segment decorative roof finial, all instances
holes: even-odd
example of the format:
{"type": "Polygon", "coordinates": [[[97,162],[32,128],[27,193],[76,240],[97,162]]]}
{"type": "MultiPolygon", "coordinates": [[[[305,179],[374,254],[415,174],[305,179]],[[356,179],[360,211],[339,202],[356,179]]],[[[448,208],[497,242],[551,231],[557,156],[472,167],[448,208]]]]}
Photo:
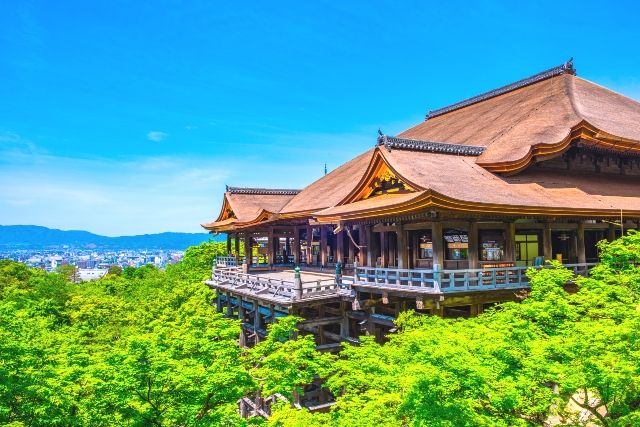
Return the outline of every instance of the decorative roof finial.
{"type": "Polygon", "coordinates": [[[324,169],[324,173],[326,176],[327,172],[327,165],[325,162],[324,169]]]}
{"type": "Polygon", "coordinates": [[[569,73],[569,74],[576,75],[576,71],[574,67],[573,61],[573,57],[572,57],[564,63],[562,67],[565,71],[569,73]]]}
{"type": "Polygon", "coordinates": [[[380,128],[379,127],[378,132],[379,136],[383,136],[384,135],[380,128]]]}

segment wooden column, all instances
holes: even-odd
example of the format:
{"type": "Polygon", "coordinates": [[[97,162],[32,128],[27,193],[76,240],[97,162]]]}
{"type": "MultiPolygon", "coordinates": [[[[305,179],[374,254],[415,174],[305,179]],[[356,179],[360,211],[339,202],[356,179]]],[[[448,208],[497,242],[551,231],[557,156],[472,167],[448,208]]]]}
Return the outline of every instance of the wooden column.
{"type": "Polygon", "coordinates": [[[226,244],[227,256],[231,254],[232,252],[231,236],[228,232],[226,235],[226,244]]]}
{"type": "MultiPolygon", "coordinates": [[[[348,257],[350,262],[352,263],[354,262],[355,252],[355,247],[353,242],[352,239],[347,236],[348,242],[348,257]]],[[[353,234],[352,232],[352,236],[353,238],[353,234]]]]}
{"type": "Polygon", "coordinates": [[[320,263],[323,268],[327,265],[328,254],[327,241],[327,227],[325,226],[320,226],[320,263]]]}
{"type": "Polygon", "coordinates": [[[578,227],[576,232],[577,240],[577,263],[586,263],[586,259],[585,236],[585,228],[584,221],[578,221],[578,227]]]}
{"type": "Polygon", "coordinates": [[[341,231],[336,234],[335,233],[336,245],[336,260],[342,264],[344,264],[344,237],[345,232],[341,231]]]}
{"type": "Polygon", "coordinates": [[[234,237],[235,253],[236,265],[240,264],[239,263],[240,249],[240,241],[238,233],[235,233],[234,237]]]}
{"type": "MultiPolygon", "coordinates": [[[[285,239],[285,252],[287,256],[287,258],[291,255],[291,248],[292,246],[291,241],[292,237],[290,236],[286,236],[285,239]]],[[[282,260],[286,263],[288,262],[288,259],[287,259],[282,260]]]]}
{"type": "Polygon", "coordinates": [[[479,268],[479,260],[478,251],[479,245],[478,226],[477,221],[473,220],[469,222],[468,229],[468,260],[470,269],[475,269],[479,268]]]}
{"type": "Polygon", "coordinates": [[[436,264],[440,266],[440,269],[443,269],[444,265],[444,255],[443,232],[443,226],[442,222],[438,221],[434,221],[432,224],[432,233],[433,255],[433,264],[436,265],[436,264]]]}
{"type": "Polygon", "coordinates": [[[367,236],[365,228],[363,225],[358,225],[358,238],[357,242],[360,247],[359,251],[358,260],[360,266],[367,266],[367,251],[368,247],[367,236]]]}
{"type": "Polygon", "coordinates": [[[515,222],[510,220],[507,224],[506,234],[505,251],[505,261],[509,261],[511,262],[515,261],[515,222]]]}
{"type": "Polygon", "coordinates": [[[267,244],[268,252],[268,259],[269,257],[268,264],[271,268],[272,267],[274,263],[274,231],[273,227],[269,227],[268,232],[268,240],[267,244]]]}
{"type": "Polygon", "coordinates": [[[367,265],[371,267],[376,267],[377,249],[377,245],[375,240],[375,234],[371,225],[365,226],[367,245],[367,265]]]}
{"type": "Polygon", "coordinates": [[[397,238],[398,260],[398,268],[405,269],[409,267],[408,262],[408,250],[407,233],[404,229],[401,223],[397,227],[397,232],[396,230],[397,238]]]}
{"type": "Polygon", "coordinates": [[[245,259],[245,264],[246,264],[248,268],[252,263],[252,239],[250,233],[246,232],[245,231],[244,237],[245,259]]]}
{"type": "Polygon", "coordinates": [[[227,301],[227,317],[233,317],[233,308],[231,299],[231,295],[228,291],[226,295],[227,301]]]}
{"type": "Polygon", "coordinates": [[[298,227],[294,227],[293,249],[294,263],[297,267],[300,263],[300,230],[298,227]]]}
{"type": "Polygon", "coordinates": [[[616,236],[615,231],[616,226],[613,224],[609,224],[608,235],[607,240],[610,242],[614,241],[616,236]]]}
{"type": "Polygon", "coordinates": [[[312,246],[313,234],[313,230],[311,226],[307,226],[306,231],[307,229],[307,251],[306,255],[307,259],[306,261],[308,266],[312,264],[312,246]]]}
{"type": "Polygon", "coordinates": [[[544,225],[543,236],[543,255],[545,260],[553,260],[552,245],[551,224],[547,221],[544,225]]]}
{"type": "Polygon", "coordinates": [[[389,250],[389,243],[387,235],[387,232],[383,231],[379,233],[380,237],[381,267],[383,268],[387,268],[388,266],[389,250]]]}

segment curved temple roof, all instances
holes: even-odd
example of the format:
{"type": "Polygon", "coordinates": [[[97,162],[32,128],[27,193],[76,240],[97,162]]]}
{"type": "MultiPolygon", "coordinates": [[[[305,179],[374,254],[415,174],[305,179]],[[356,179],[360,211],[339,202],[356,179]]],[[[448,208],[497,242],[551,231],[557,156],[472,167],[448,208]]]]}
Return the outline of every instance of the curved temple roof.
{"type": "Polygon", "coordinates": [[[529,215],[616,216],[622,210],[640,217],[640,177],[606,174],[570,173],[526,169],[531,162],[559,156],[573,144],[596,150],[614,151],[638,161],[640,157],[640,103],[576,76],[572,64],[568,63],[509,85],[432,112],[425,121],[394,137],[381,134],[376,147],[365,152],[301,190],[228,187],[218,220],[202,226],[213,231],[227,231],[279,219],[315,219],[325,222],[417,212],[431,207],[454,210],[529,215]],[[383,172],[406,184],[401,192],[365,197],[366,191],[383,172]]]}
{"type": "Polygon", "coordinates": [[[520,171],[541,151],[555,150],[560,151],[569,144],[573,132],[582,128],[603,139],[614,141],[621,149],[640,151],[640,103],[578,77],[569,72],[559,72],[543,79],[527,79],[520,81],[515,89],[491,91],[479,100],[472,99],[437,111],[438,115],[431,115],[426,121],[400,133],[398,137],[486,147],[484,151],[477,159],[477,163],[490,170],[498,172],[520,171]]]}

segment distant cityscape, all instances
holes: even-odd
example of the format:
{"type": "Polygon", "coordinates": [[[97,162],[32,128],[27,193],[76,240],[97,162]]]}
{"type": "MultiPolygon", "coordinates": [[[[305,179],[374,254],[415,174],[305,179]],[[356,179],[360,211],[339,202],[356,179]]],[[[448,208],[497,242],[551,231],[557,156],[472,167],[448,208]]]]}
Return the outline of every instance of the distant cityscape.
{"type": "Polygon", "coordinates": [[[51,272],[61,266],[70,265],[75,266],[78,270],[78,276],[81,281],[97,279],[105,275],[110,267],[118,266],[123,269],[127,267],[139,267],[150,264],[163,270],[168,265],[179,262],[184,255],[184,251],[172,250],[87,250],[67,248],[58,250],[38,250],[32,249],[0,250],[0,259],[9,259],[24,263],[29,266],[51,272]]]}
{"type": "Polygon", "coordinates": [[[127,267],[140,267],[149,264],[161,269],[178,262],[182,259],[187,247],[211,240],[221,240],[221,236],[214,236],[204,233],[167,233],[109,238],[82,231],[64,231],[35,226],[0,226],[0,259],[9,259],[23,263],[29,266],[51,272],[62,266],[70,265],[77,268],[77,281],[95,280],[105,275],[111,267],[117,266],[123,269],[127,267]]]}

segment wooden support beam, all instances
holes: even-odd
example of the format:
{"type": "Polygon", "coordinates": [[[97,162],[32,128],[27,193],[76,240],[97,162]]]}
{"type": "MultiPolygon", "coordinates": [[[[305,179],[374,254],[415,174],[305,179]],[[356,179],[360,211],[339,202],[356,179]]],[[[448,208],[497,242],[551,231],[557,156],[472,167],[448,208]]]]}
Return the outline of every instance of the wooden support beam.
{"type": "Polygon", "coordinates": [[[444,254],[443,231],[443,225],[441,221],[436,221],[432,223],[432,233],[433,255],[433,262],[434,266],[438,265],[442,268],[444,264],[444,254]]]}
{"type": "Polygon", "coordinates": [[[336,234],[335,233],[336,245],[336,261],[341,263],[344,264],[344,242],[345,232],[341,231],[336,234]]]}
{"type": "Polygon", "coordinates": [[[389,259],[389,243],[387,234],[386,230],[379,233],[380,238],[381,266],[383,268],[387,268],[389,259]]]}
{"type": "Polygon", "coordinates": [[[298,227],[294,227],[293,248],[294,263],[296,266],[300,264],[300,230],[298,227]]]}
{"type": "Polygon", "coordinates": [[[228,292],[226,295],[227,309],[227,317],[233,317],[233,308],[231,298],[231,293],[228,292]]]}
{"type": "Polygon", "coordinates": [[[371,225],[367,225],[365,228],[367,244],[367,265],[371,267],[375,267],[377,259],[377,244],[373,230],[371,225]]]}
{"type": "Polygon", "coordinates": [[[244,241],[245,263],[247,271],[248,272],[249,271],[249,267],[252,263],[252,239],[251,235],[247,232],[245,232],[244,237],[244,241]]]}
{"type": "Polygon", "coordinates": [[[272,267],[274,263],[274,253],[275,253],[274,249],[275,245],[274,238],[274,230],[272,226],[270,226],[268,230],[268,240],[267,244],[268,252],[268,263],[270,267],[272,267]]]}
{"type": "Polygon", "coordinates": [[[312,255],[313,230],[311,226],[309,224],[306,228],[307,236],[307,244],[306,261],[307,265],[311,265],[313,260],[312,255]]]}
{"type": "Polygon", "coordinates": [[[236,267],[239,263],[240,251],[240,241],[238,233],[235,233],[234,238],[235,251],[234,251],[236,263],[236,267]]]}
{"type": "Polygon", "coordinates": [[[515,261],[515,222],[511,221],[507,223],[506,233],[505,252],[505,261],[515,261]]]}
{"type": "Polygon", "coordinates": [[[353,239],[348,239],[348,255],[349,263],[354,263],[355,259],[355,246],[352,240],[353,239]]]}
{"type": "Polygon", "coordinates": [[[607,239],[610,242],[614,241],[616,236],[615,230],[616,228],[617,227],[613,224],[609,224],[607,239]]]}
{"type": "Polygon", "coordinates": [[[474,269],[478,268],[479,264],[478,247],[479,249],[478,232],[478,225],[477,221],[473,220],[469,222],[468,229],[468,260],[470,269],[474,269]]]}
{"type": "Polygon", "coordinates": [[[398,262],[398,268],[401,269],[409,268],[408,259],[409,261],[409,254],[407,236],[407,231],[403,227],[402,223],[398,224],[396,233],[397,235],[398,262]]]}
{"type": "Polygon", "coordinates": [[[231,236],[228,232],[226,235],[226,247],[227,255],[230,255],[232,252],[231,236]]]}
{"type": "Polygon", "coordinates": [[[544,225],[543,234],[543,254],[545,260],[553,260],[552,245],[551,224],[547,221],[544,225]]]}
{"type": "Polygon", "coordinates": [[[328,263],[328,257],[327,234],[327,226],[320,226],[320,263],[322,267],[326,267],[328,263]]]}

